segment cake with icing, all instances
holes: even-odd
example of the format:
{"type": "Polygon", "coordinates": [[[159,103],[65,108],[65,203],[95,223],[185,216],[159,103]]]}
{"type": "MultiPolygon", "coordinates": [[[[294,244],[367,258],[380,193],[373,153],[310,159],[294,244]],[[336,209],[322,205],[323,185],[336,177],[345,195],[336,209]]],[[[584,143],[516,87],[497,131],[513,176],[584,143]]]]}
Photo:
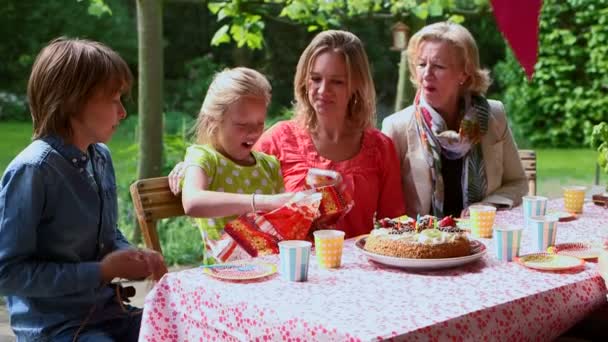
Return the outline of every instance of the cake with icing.
{"type": "Polygon", "coordinates": [[[435,217],[428,215],[416,221],[410,218],[388,219],[382,219],[376,222],[375,228],[366,239],[364,250],[382,255],[405,258],[426,259],[451,258],[470,255],[470,243],[464,231],[460,230],[450,216],[438,221],[435,217]]]}

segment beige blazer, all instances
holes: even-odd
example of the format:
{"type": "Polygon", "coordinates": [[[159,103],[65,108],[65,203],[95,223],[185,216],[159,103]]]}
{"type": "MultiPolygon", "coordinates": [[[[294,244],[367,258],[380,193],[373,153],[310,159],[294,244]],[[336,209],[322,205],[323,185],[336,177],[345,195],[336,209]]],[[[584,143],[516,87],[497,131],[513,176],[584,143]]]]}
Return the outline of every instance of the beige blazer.
{"type": "MultiPolygon", "coordinates": [[[[499,101],[489,100],[490,108],[490,114],[488,131],[482,139],[482,152],[484,158],[488,185],[486,195],[483,202],[490,203],[509,208],[516,206],[521,203],[521,197],[527,194],[528,188],[526,177],[521,162],[516,145],[507,122],[503,104],[499,101]]],[[[425,160],[425,148],[417,132],[413,105],[391,115],[384,119],[381,131],[393,139],[401,163],[402,187],[408,215],[415,218],[417,214],[429,214],[431,210],[432,182],[430,167],[425,160]]]]}

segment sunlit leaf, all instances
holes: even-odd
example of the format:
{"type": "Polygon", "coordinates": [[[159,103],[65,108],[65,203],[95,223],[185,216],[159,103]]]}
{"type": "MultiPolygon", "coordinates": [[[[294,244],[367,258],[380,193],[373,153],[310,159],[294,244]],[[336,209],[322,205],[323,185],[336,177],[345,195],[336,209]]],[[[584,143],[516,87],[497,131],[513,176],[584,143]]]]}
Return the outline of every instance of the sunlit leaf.
{"type": "Polygon", "coordinates": [[[228,33],[229,29],[230,29],[229,25],[224,25],[217,30],[213,37],[211,41],[211,46],[215,46],[219,45],[223,43],[229,43],[231,40],[230,36],[228,33]]]}

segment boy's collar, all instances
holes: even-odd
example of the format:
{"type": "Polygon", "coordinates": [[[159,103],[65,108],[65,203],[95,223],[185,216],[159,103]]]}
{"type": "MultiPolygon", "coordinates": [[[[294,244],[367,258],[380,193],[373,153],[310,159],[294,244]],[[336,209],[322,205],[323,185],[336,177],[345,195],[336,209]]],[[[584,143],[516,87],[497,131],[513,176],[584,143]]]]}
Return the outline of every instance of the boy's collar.
{"type": "Polygon", "coordinates": [[[85,168],[90,158],[90,155],[99,158],[95,151],[94,145],[90,145],[88,148],[88,153],[85,153],[73,145],[65,143],[64,139],[57,135],[49,135],[41,139],[46,142],[50,145],[56,150],[67,160],[76,168],[85,168]]]}

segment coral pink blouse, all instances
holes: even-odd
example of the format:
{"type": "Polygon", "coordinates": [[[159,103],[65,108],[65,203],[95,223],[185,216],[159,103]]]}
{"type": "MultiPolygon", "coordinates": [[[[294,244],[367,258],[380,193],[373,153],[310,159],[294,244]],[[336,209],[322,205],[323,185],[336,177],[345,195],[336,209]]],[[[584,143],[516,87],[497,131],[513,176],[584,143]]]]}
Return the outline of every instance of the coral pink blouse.
{"type": "Polygon", "coordinates": [[[305,180],[309,168],[317,168],[337,171],[341,173],[348,190],[353,194],[354,206],[348,214],[338,222],[337,228],[346,232],[346,238],[369,233],[373,227],[374,213],[378,218],[402,216],[405,212],[405,208],[402,192],[400,167],[393,141],[376,129],[366,129],[363,134],[362,145],[358,154],[349,160],[335,162],[324,157],[319,154],[308,131],[293,121],[284,121],[278,123],[262,136],[255,146],[257,150],[276,156],[280,162],[286,191],[300,191],[306,187],[305,180]]]}

